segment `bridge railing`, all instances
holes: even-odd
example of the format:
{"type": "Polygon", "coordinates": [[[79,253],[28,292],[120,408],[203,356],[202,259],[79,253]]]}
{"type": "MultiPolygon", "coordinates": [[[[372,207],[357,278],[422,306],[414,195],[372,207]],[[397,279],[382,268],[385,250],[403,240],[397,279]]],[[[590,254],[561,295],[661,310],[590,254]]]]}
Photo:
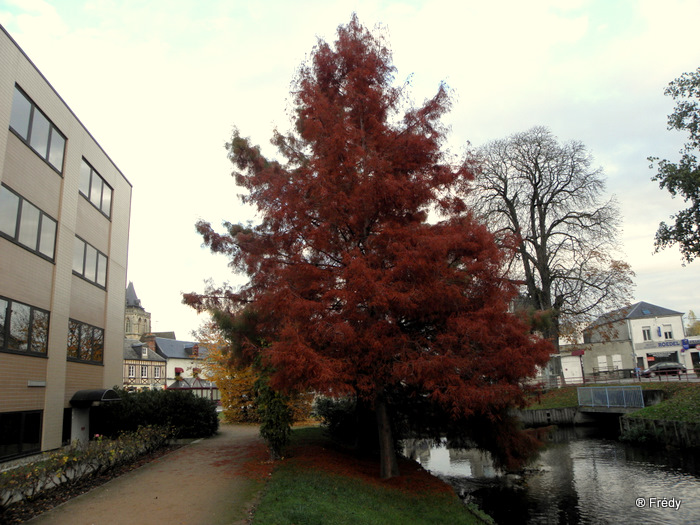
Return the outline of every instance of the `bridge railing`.
{"type": "Polygon", "coordinates": [[[599,407],[618,408],[616,407],[629,408],[644,408],[644,401],[641,386],[608,386],[606,387],[578,387],[578,396],[579,406],[599,407]]]}

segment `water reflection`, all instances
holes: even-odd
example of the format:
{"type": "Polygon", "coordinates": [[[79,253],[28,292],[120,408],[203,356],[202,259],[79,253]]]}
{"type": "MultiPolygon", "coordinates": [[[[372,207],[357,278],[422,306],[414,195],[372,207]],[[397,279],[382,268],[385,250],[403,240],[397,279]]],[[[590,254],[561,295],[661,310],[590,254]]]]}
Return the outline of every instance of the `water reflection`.
{"type": "Polygon", "coordinates": [[[426,442],[406,442],[405,453],[430,471],[449,482],[466,499],[474,501],[500,524],[670,524],[700,524],[700,458],[697,452],[670,451],[632,446],[598,435],[597,430],[584,427],[561,428],[552,435],[552,441],[520,475],[507,475],[495,469],[489,454],[477,449],[453,450],[443,447],[432,447],[426,442]],[[661,507],[675,505],[680,501],[680,508],[661,507]],[[643,501],[644,506],[640,508],[638,500],[643,501]]]}

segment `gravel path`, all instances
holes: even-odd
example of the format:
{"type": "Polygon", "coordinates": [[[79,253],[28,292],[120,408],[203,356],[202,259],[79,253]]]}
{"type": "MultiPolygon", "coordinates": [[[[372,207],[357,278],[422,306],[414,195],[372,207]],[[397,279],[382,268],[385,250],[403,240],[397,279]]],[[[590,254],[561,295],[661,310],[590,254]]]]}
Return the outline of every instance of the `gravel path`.
{"type": "Polygon", "coordinates": [[[271,469],[267,453],[256,426],[222,425],[216,436],[194,442],[71,500],[27,522],[34,525],[94,525],[164,523],[171,525],[221,525],[246,524],[251,509],[271,469]]]}

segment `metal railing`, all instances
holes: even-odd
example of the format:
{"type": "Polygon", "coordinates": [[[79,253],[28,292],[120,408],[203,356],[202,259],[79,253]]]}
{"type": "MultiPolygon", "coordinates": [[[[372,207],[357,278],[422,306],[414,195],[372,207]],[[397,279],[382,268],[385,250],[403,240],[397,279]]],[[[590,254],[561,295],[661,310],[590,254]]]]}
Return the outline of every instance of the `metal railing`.
{"type": "Polygon", "coordinates": [[[641,386],[610,386],[606,387],[578,387],[578,396],[579,406],[617,408],[644,408],[644,401],[641,386]]]}

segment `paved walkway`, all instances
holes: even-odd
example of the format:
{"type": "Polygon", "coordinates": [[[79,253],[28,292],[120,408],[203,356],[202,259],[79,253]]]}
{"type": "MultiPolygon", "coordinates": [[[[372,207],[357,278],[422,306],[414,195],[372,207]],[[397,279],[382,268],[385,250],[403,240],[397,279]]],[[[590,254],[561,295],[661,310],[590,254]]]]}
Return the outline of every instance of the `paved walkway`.
{"type": "Polygon", "coordinates": [[[165,523],[169,525],[222,525],[245,524],[249,510],[261,488],[266,468],[264,460],[267,454],[258,433],[258,427],[237,425],[222,425],[218,434],[211,438],[200,440],[161,457],[137,469],[120,476],[29,521],[33,525],[101,525],[165,523]]]}

